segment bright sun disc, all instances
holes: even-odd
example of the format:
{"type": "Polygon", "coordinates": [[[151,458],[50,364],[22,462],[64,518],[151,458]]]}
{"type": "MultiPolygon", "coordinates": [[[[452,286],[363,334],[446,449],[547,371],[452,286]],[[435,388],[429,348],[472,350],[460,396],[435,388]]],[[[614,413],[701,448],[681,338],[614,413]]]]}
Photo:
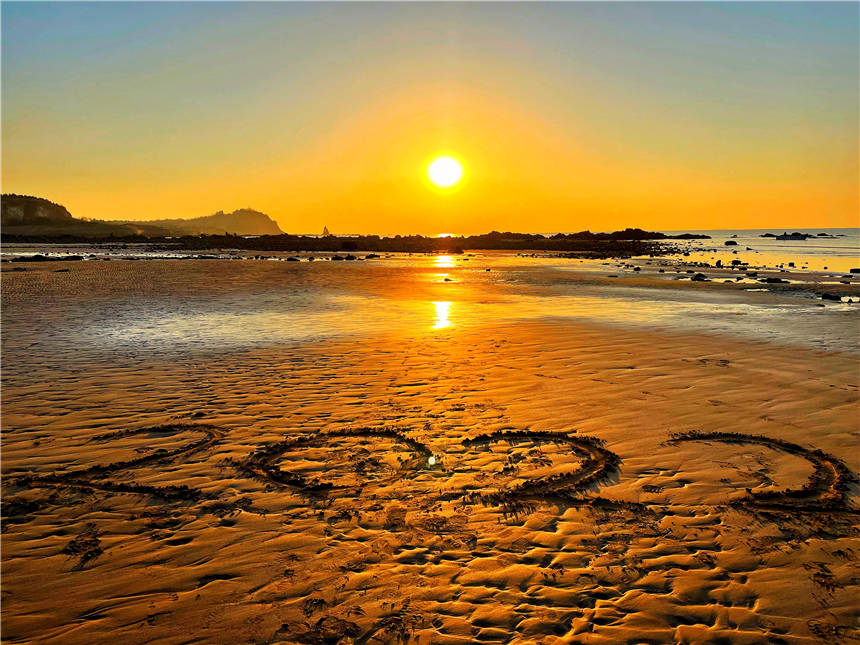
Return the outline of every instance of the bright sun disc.
{"type": "Polygon", "coordinates": [[[435,185],[443,188],[450,187],[458,183],[461,179],[463,175],[463,168],[460,162],[452,157],[446,156],[442,156],[433,160],[428,167],[427,172],[430,181],[435,185]]]}

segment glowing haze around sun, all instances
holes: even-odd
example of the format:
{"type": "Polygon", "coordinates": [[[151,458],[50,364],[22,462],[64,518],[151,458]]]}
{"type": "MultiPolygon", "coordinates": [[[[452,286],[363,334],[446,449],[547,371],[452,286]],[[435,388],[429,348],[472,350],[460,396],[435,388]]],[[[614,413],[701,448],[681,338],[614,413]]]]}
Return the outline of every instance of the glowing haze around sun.
{"type": "Polygon", "coordinates": [[[436,186],[442,188],[449,188],[457,185],[461,180],[463,176],[463,166],[458,160],[450,156],[438,156],[427,166],[427,175],[430,181],[436,186]]]}

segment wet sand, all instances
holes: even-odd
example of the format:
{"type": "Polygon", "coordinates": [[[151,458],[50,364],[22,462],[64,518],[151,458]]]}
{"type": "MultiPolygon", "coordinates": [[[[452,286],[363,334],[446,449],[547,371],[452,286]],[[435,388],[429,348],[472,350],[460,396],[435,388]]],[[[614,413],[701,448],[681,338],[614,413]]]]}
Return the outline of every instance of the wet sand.
{"type": "Polygon", "coordinates": [[[4,643],[322,643],[326,642],[511,643],[850,643],[858,633],[858,394],[857,305],[821,302],[799,293],[748,292],[731,284],[668,281],[649,266],[637,274],[597,263],[557,268],[522,260],[477,257],[343,265],[236,261],[181,261],[41,263],[2,276],[4,297],[2,610],[4,643]]]}

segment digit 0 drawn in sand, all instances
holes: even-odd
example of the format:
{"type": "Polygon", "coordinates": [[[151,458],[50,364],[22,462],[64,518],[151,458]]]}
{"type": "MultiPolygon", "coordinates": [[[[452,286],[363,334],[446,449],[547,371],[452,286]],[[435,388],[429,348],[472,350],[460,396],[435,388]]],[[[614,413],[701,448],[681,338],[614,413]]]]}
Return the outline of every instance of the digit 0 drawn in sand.
{"type": "Polygon", "coordinates": [[[368,480],[379,486],[396,481],[407,473],[438,468],[432,452],[428,447],[397,430],[389,428],[357,428],[327,431],[317,434],[297,437],[270,444],[250,454],[247,458],[236,464],[244,473],[280,486],[289,486],[311,495],[325,494],[330,491],[361,487],[368,480]],[[292,463],[291,469],[278,466],[283,460],[292,463]],[[325,479],[317,475],[315,471],[325,471],[325,479]],[[367,439],[375,439],[371,444],[367,439]]]}

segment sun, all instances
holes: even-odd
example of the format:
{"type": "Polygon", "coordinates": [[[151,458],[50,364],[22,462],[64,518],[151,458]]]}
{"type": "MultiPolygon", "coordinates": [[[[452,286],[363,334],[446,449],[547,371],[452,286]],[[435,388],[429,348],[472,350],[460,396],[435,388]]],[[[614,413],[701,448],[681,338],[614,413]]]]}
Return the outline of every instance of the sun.
{"type": "Polygon", "coordinates": [[[463,166],[458,160],[450,156],[441,156],[434,159],[427,167],[427,175],[431,182],[438,187],[442,188],[446,188],[454,186],[460,182],[463,176],[463,166]]]}

